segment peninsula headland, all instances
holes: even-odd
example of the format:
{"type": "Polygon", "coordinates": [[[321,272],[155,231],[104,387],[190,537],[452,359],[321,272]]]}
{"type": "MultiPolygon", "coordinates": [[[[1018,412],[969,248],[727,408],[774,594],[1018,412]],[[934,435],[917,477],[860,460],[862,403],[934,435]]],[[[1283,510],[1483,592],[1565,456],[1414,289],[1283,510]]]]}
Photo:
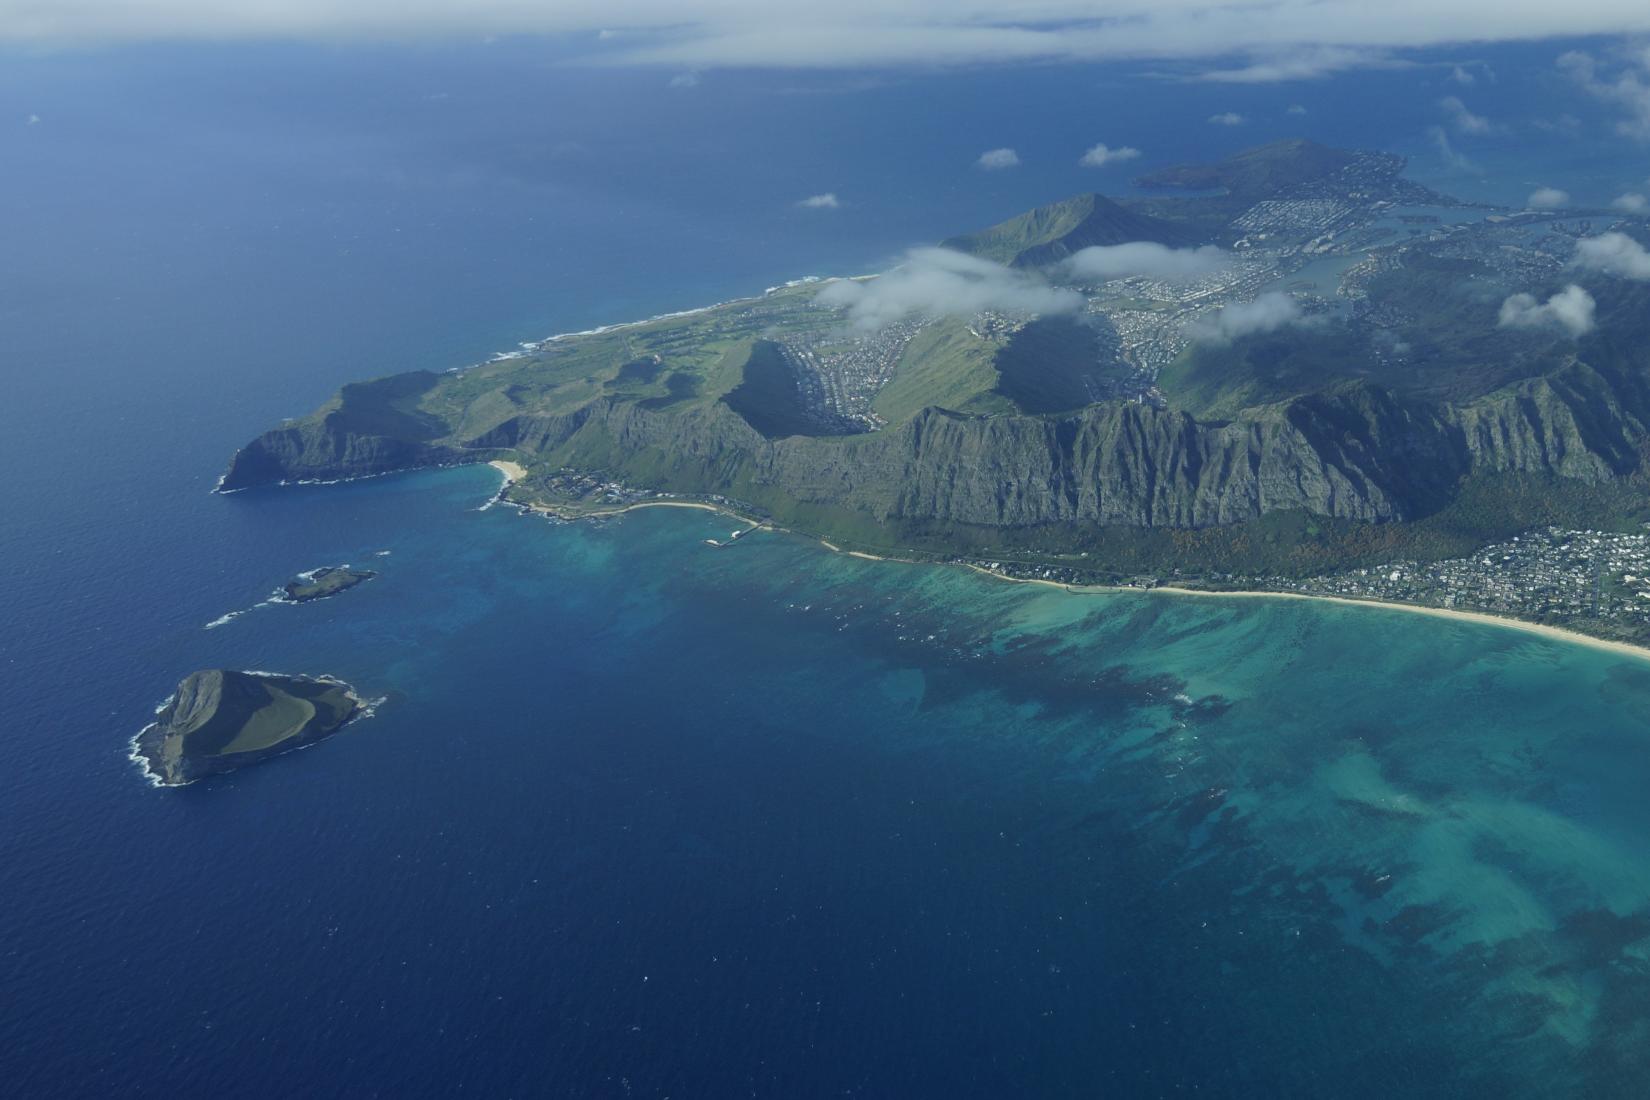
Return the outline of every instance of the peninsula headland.
{"type": "Polygon", "coordinates": [[[502,499],[576,517],[652,501],[700,502],[885,556],[978,563],[1007,574],[1072,583],[1294,591],[1483,611],[1643,644],[1650,631],[1650,282],[1583,261],[1602,232],[1618,250],[1650,242],[1650,220],[1624,211],[1515,210],[1461,202],[1406,180],[1402,157],[1288,141],[1144,177],[1145,197],[1076,196],[912,254],[905,266],[875,278],[795,281],[756,298],[548,339],[461,371],[408,373],[348,385],[318,412],[267,431],[233,456],[222,491],[485,461],[504,464],[502,499]],[[1523,307],[1559,297],[1588,304],[1585,327],[1523,307]],[[936,273],[970,290],[968,309],[920,296],[936,273]]]}

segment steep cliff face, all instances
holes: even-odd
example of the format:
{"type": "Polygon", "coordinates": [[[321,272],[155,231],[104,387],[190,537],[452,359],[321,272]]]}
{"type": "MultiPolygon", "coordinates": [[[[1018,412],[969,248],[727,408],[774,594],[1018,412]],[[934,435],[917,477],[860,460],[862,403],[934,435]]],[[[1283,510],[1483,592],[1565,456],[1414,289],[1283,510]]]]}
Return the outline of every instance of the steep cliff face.
{"type": "Polygon", "coordinates": [[[219,487],[224,492],[283,481],[328,480],[365,476],[462,460],[462,454],[449,445],[434,442],[447,432],[446,424],[416,409],[416,399],[439,383],[441,375],[420,371],[346,386],[333,401],[313,415],[264,433],[234,455],[219,487]]]}
{"type": "Polygon", "coordinates": [[[457,461],[461,456],[450,448],[378,435],[361,434],[332,425],[324,420],[268,431],[235,454],[219,488],[227,492],[263,484],[302,480],[331,480],[358,477],[457,461]]]}
{"type": "Polygon", "coordinates": [[[225,488],[278,480],[348,476],[515,451],[550,465],[607,471],[634,484],[682,491],[726,493],[780,512],[802,504],[856,512],[878,521],[917,520],[985,526],[1084,524],[1187,528],[1238,523],[1288,509],[1365,523],[1414,519],[1445,506],[1462,478],[1473,473],[1538,473],[1594,482],[1631,472],[1646,436],[1643,395],[1578,363],[1463,407],[1400,398],[1371,385],[1357,385],[1262,408],[1231,422],[1200,422],[1186,413],[1130,404],[1095,405],[1064,416],[968,417],[933,408],[882,432],[846,438],[765,438],[722,402],[662,410],[610,397],[561,416],[517,416],[474,438],[411,439],[351,431],[349,424],[385,422],[330,413],[264,435],[236,456],[225,488]]]}
{"type": "Polygon", "coordinates": [[[1070,523],[1197,527],[1243,522],[1271,512],[1297,509],[1346,520],[1379,521],[1413,519],[1443,506],[1462,477],[1475,472],[1526,472],[1597,481],[1633,470],[1643,428],[1617,407],[1599,404],[1599,392],[1545,380],[1461,409],[1402,400],[1368,385],[1302,398],[1226,424],[1201,423],[1184,413],[1135,405],[1094,406],[1063,417],[966,417],[932,408],[894,429],[849,439],[766,439],[725,408],[668,414],[610,401],[565,417],[511,421],[475,444],[535,452],[558,464],[606,469],[644,484],[730,493],[771,507],[788,501],[850,508],[878,519],[905,518],[994,526],[1070,523]]]}
{"type": "Polygon", "coordinates": [[[1639,465],[1641,446],[1650,435],[1644,379],[1637,375],[1608,376],[1583,363],[1572,363],[1552,376],[1530,380],[1453,412],[1467,446],[1475,457],[1477,468],[1499,472],[1540,471],[1590,482],[1629,473],[1639,465]]]}

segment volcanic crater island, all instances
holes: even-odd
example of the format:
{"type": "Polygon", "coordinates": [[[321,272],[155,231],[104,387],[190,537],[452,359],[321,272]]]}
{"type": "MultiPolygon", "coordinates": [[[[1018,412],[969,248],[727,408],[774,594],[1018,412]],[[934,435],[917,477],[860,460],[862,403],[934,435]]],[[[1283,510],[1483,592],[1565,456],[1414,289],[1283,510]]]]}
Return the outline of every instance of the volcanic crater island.
{"type": "Polygon", "coordinates": [[[132,755],[156,786],[182,786],[216,774],[228,772],[319,741],[371,710],[350,685],[335,679],[216,669],[196,671],[185,677],[151,723],[133,740],[132,755]]]}
{"type": "Polygon", "coordinates": [[[347,385],[317,412],[267,431],[232,457],[221,491],[492,460],[507,471],[506,502],[569,517],[669,501],[702,503],[870,554],[966,563],[1004,576],[1057,583],[1292,593],[1485,612],[1640,645],[1650,641],[1650,256],[1650,222],[1615,210],[1501,208],[1455,200],[1405,179],[1402,157],[1288,141],[1141,177],[1136,197],[1075,196],[911,254],[905,267],[868,279],[802,279],[743,301],[545,340],[462,370],[405,373],[347,385]],[[926,270],[962,291],[952,300],[914,300],[908,292],[926,270]]]}

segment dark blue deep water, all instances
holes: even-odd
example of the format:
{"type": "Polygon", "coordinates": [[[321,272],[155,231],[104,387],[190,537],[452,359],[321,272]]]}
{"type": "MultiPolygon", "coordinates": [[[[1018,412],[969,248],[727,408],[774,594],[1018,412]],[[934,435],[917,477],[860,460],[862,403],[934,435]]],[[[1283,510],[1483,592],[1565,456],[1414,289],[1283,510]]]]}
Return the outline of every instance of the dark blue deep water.
{"type": "MultiPolygon", "coordinates": [[[[1309,124],[1282,114],[1305,90],[1174,84],[1119,109],[1120,74],[1060,69],[964,76],[707,75],[696,89],[668,89],[666,74],[569,70],[540,48],[508,43],[470,49],[157,51],[5,58],[0,87],[0,130],[0,960],[0,1080],[21,1096],[1644,1096],[1650,1063],[1650,663],[1507,630],[1296,602],[1069,595],[950,570],[851,560],[789,535],[758,534],[723,552],[702,545],[726,520],[661,508],[596,525],[555,525],[480,506],[498,483],[484,467],[215,498],[207,492],[234,446],[354,377],[467,362],[526,338],[724,298],[809,272],[865,269],[900,249],[1099,182],[1071,163],[1093,141],[1138,144],[1158,162],[1292,132],[1422,152],[1439,93],[1411,72],[1358,74],[1311,88],[1309,124]],[[182,791],[151,790],[127,758],[127,743],[185,672],[217,665],[338,675],[385,701],[378,715],[311,749],[182,791]],[[257,609],[208,631],[300,569],[344,560],[383,575],[333,602],[257,609]],[[968,166],[982,148],[1017,145],[1026,171],[987,179],[968,166]],[[1251,114],[1252,132],[1209,139],[1200,120],[1230,106],[1251,114]],[[821,219],[791,203],[830,189],[848,204],[821,219]]],[[[1475,151],[1504,191],[1547,182],[1605,196],[1627,176],[1593,147],[1518,162],[1511,148],[1475,151]]],[[[1505,79],[1510,112],[1551,88],[1505,79]]]]}

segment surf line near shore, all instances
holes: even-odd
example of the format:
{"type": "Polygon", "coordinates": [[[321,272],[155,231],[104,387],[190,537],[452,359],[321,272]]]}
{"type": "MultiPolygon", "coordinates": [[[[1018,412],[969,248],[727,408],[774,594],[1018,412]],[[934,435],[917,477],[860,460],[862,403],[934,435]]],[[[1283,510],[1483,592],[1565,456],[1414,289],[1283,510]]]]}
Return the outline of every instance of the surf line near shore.
{"type": "Polygon", "coordinates": [[[1490,613],[1434,607],[1425,605],[1306,593],[1248,590],[1221,591],[1164,585],[1148,588],[1128,586],[1080,585],[1042,579],[1013,577],[971,564],[966,567],[982,575],[1005,582],[1046,586],[1074,594],[1090,592],[1208,598],[1295,600],[1401,612],[1515,630],[1555,641],[1576,644],[1640,660],[1650,661],[1650,647],[1597,637],[1573,630],[1490,613]]]}
{"type": "MultiPolygon", "coordinates": [[[[1650,647],[1596,637],[1577,631],[1502,615],[1413,604],[1304,593],[1251,590],[1220,591],[1163,585],[1147,589],[1133,586],[1069,584],[1045,579],[1013,577],[974,564],[962,563],[966,569],[1000,581],[1049,587],[1072,594],[1095,593],[1178,596],[1217,599],[1259,599],[1302,600],[1372,609],[1381,609],[1515,630],[1552,640],[1579,645],[1643,661],[1650,661],[1650,647]]],[[[616,515],[645,507],[675,507],[717,512],[754,525],[758,522],[726,507],[703,502],[670,500],[649,500],[565,518],[591,518],[616,515]]],[[[941,563],[885,556],[841,547],[821,537],[807,535],[829,551],[864,560],[932,565],[941,563]]],[[[507,489],[526,474],[524,468],[515,462],[496,460],[488,463],[502,472],[506,480],[496,499],[501,499],[507,489]]],[[[543,506],[519,505],[530,510],[554,515],[558,514],[543,506]]],[[[788,531],[771,523],[765,525],[770,531],[788,531]]]]}

